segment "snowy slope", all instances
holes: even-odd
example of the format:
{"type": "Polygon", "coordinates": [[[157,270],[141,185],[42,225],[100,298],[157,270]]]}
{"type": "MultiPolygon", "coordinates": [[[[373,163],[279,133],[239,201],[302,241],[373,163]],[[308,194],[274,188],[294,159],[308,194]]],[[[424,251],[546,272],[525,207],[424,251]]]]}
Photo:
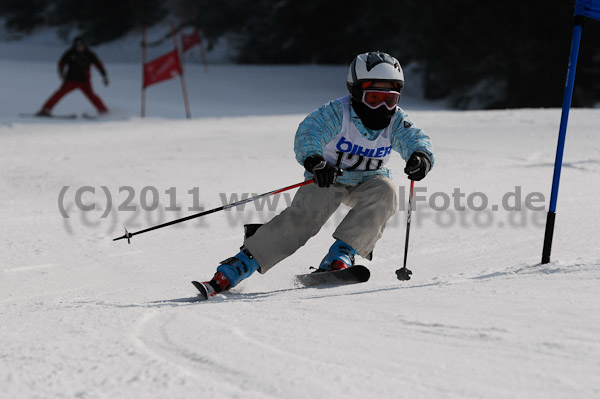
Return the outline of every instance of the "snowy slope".
{"type": "MultiPolygon", "coordinates": [[[[244,223],[267,221],[290,200],[283,195],[271,212],[252,205],[135,237],[130,245],[110,240],[122,234],[123,225],[133,231],[192,213],[188,206],[216,207],[234,195],[260,193],[302,181],[302,169],[293,158],[293,135],[304,114],[333,97],[344,95],[345,67],[278,67],[212,66],[206,75],[198,64],[187,67],[193,119],[185,120],[177,81],[149,88],[149,119],[139,119],[139,66],[132,63],[107,63],[112,83],[97,89],[114,113],[103,121],[52,121],[20,119],[17,113],[35,110],[57,85],[53,62],[0,59],[0,192],[2,197],[0,240],[0,398],[176,398],[203,397],[245,398],[368,397],[437,398],[591,398],[600,395],[596,377],[600,372],[600,256],[598,223],[600,186],[600,110],[575,110],[571,115],[551,265],[539,266],[545,211],[435,211],[421,201],[414,216],[409,259],[414,278],[406,283],[395,279],[394,270],[401,266],[406,213],[397,213],[377,247],[368,284],[322,289],[296,289],[292,277],[319,262],[332,241],[331,234],[346,210],[342,208],[312,241],[269,273],[251,277],[226,296],[210,303],[198,302],[190,280],[209,278],[219,261],[234,254],[241,243],[244,223]],[[95,211],[80,211],[74,203],[77,189],[88,185],[97,191],[82,195],[83,205],[98,204],[95,211]],[[137,211],[115,210],[127,200],[128,190],[136,193],[130,203],[137,211]],[[157,211],[143,211],[152,206],[153,186],[160,202],[157,211]],[[108,206],[104,189],[112,195],[112,209],[102,218],[108,206]]],[[[559,110],[451,112],[408,95],[402,100],[413,121],[433,136],[437,165],[420,187],[426,186],[428,199],[433,193],[486,193],[491,207],[519,185],[523,200],[531,192],[549,195],[559,110]]],[[[89,112],[92,108],[77,93],[58,105],[56,113],[89,112]]],[[[397,155],[391,162],[397,184],[404,188],[403,163],[397,155]]]]}

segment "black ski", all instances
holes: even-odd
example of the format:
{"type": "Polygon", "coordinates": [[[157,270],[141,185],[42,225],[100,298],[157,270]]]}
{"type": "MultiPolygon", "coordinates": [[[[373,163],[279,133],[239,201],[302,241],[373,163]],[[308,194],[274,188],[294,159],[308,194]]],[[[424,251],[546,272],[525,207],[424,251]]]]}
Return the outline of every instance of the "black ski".
{"type": "MultiPolygon", "coordinates": [[[[343,285],[359,283],[368,281],[370,277],[370,273],[369,269],[361,265],[357,265],[346,269],[334,271],[316,271],[312,273],[304,274],[295,276],[296,281],[301,285],[305,287],[309,287],[333,285],[343,285]]],[[[199,296],[206,300],[209,299],[207,287],[203,283],[196,281],[192,281],[192,283],[199,292],[199,296]]]]}
{"type": "Polygon", "coordinates": [[[196,281],[192,281],[192,284],[197,288],[200,293],[201,296],[206,300],[208,300],[208,292],[206,288],[203,283],[196,281]]]}
{"type": "Polygon", "coordinates": [[[55,115],[54,114],[48,115],[42,115],[31,113],[20,113],[19,115],[22,117],[48,119],[75,119],[77,118],[77,114],[73,114],[55,115]]]}
{"type": "Polygon", "coordinates": [[[312,273],[299,275],[295,276],[296,280],[304,287],[311,287],[325,285],[335,285],[360,283],[368,281],[370,277],[370,273],[369,269],[361,265],[356,265],[346,269],[335,271],[316,271],[312,273]]]}

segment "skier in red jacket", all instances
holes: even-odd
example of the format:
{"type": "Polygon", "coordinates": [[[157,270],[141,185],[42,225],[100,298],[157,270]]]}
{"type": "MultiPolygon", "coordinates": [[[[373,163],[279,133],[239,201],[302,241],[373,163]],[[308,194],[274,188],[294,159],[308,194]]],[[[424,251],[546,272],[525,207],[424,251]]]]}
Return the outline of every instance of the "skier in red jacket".
{"type": "Polygon", "coordinates": [[[90,79],[90,66],[94,65],[102,75],[104,85],[107,86],[109,82],[105,68],[94,52],[88,49],[82,37],[76,37],[73,42],[73,46],[64,53],[60,59],[58,65],[58,73],[63,82],[61,86],[44,104],[41,109],[37,114],[39,116],[51,116],[51,109],[61,100],[63,96],[75,89],[80,89],[92,103],[96,108],[100,114],[108,113],[108,109],[99,97],[93,91],[90,79]]]}

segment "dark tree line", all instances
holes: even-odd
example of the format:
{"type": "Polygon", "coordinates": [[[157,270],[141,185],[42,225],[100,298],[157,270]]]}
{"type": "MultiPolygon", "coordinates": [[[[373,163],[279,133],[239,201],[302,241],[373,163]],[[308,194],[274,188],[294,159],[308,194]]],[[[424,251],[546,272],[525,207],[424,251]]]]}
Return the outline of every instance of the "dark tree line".
{"type": "Polygon", "coordinates": [[[98,44],[116,39],[133,29],[137,29],[143,23],[152,24],[159,21],[167,15],[167,9],[164,5],[164,1],[154,0],[5,0],[0,0],[0,16],[5,17],[5,27],[16,32],[29,33],[39,26],[58,26],[66,33],[75,28],[84,35],[90,44],[98,44]]]}
{"type": "MultiPolygon", "coordinates": [[[[7,22],[13,29],[26,30],[41,24],[79,27],[97,43],[114,39],[145,22],[150,24],[168,16],[183,16],[187,22],[197,24],[211,43],[225,36],[237,49],[237,61],[245,63],[310,63],[347,64],[358,53],[370,50],[386,51],[397,57],[404,66],[413,63],[422,71],[424,79],[424,96],[430,99],[448,98],[457,108],[553,107],[561,105],[572,28],[574,0],[505,0],[498,2],[475,0],[307,0],[120,0],[87,1],[83,0],[2,0],[0,13],[8,17],[7,22]]],[[[573,105],[589,107],[600,100],[600,23],[592,21],[585,26],[573,105]]]]}
{"type": "MultiPolygon", "coordinates": [[[[209,38],[216,38],[228,33],[234,39],[238,50],[238,61],[253,63],[348,63],[358,53],[375,49],[386,51],[396,56],[404,66],[415,61],[424,75],[424,96],[430,99],[448,98],[457,108],[549,107],[561,105],[572,30],[574,0],[504,0],[500,2],[473,0],[344,0],[305,1],[301,0],[232,0],[217,3],[211,0],[180,0],[184,7],[194,6],[199,12],[194,16],[209,38]]],[[[586,27],[582,42],[574,101],[574,106],[590,106],[600,100],[600,24],[592,20],[586,27]]]]}

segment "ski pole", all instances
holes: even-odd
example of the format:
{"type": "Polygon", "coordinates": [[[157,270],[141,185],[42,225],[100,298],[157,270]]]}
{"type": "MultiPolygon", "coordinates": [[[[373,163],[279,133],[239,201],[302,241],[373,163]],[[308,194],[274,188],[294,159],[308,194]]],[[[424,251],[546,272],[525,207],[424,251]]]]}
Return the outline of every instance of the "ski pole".
{"type": "Polygon", "coordinates": [[[411,222],[412,202],[413,196],[414,180],[411,180],[408,209],[407,214],[407,223],[405,243],[404,260],[403,267],[397,270],[396,271],[397,278],[400,280],[410,280],[412,271],[406,268],[407,260],[408,249],[410,229],[411,222]]]}
{"type": "Polygon", "coordinates": [[[125,234],[120,237],[114,238],[113,241],[124,239],[127,239],[128,244],[130,244],[130,240],[133,236],[154,230],[172,225],[217,212],[231,208],[254,201],[258,199],[284,192],[292,189],[310,184],[314,182],[314,178],[306,181],[286,187],[278,189],[249,198],[245,199],[203,212],[178,219],[135,232],[131,233],[125,227],[125,234]]]}

